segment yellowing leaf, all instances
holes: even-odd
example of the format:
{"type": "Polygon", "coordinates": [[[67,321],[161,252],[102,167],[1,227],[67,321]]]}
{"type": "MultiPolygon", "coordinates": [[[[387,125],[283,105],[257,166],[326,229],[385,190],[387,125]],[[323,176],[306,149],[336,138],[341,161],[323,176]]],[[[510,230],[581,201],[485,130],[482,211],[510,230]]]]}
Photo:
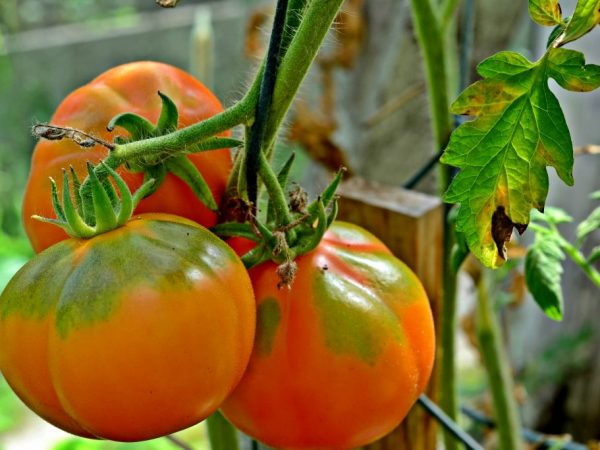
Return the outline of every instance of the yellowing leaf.
{"type": "Polygon", "coordinates": [[[461,168],[445,195],[446,202],[460,203],[456,224],[457,231],[464,233],[469,248],[482,263],[489,267],[499,267],[505,260],[505,242],[509,240],[515,226],[520,233],[524,231],[529,221],[530,209],[543,209],[548,189],[547,166],[553,166],[566,184],[573,184],[572,169],[573,163],[572,142],[560,105],[548,87],[548,60],[546,56],[534,64],[515,52],[501,52],[482,62],[477,69],[484,78],[467,88],[452,105],[452,113],[475,116],[474,120],[465,123],[455,129],[441,162],[461,168]]]}
{"type": "Polygon", "coordinates": [[[548,26],[552,26],[560,24],[562,20],[562,12],[558,0],[529,0],[528,7],[531,18],[538,24],[548,26]]]}

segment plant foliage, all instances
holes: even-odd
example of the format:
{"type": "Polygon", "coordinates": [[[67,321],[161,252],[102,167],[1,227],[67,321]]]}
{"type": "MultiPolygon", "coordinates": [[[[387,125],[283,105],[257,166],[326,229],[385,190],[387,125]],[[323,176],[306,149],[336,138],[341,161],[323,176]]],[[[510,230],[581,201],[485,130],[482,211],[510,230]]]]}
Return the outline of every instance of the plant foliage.
{"type": "Polygon", "coordinates": [[[463,233],[470,250],[486,266],[495,268],[503,264],[506,258],[505,244],[510,238],[514,227],[521,233],[527,228],[531,209],[543,210],[548,190],[547,166],[552,166],[565,184],[572,185],[573,151],[571,137],[562,111],[557,99],[548,87],[548,81],[551,77],[564,89],[581,92],[590,91],[600,87],[600,66],[585,63],[584,55],[579,52],[559,47],[591,30],[598,22],[597,9],[590,9],[590,1],[580,0],[571,19],[563,21],[558,3],[551,0],[529,0],[529,11],[535,21],[544,25],[558,25],[564,27],[540,60],[533,62],[514,52],[501,52],[481,62],[476,69],[483,79],[476,82],[463,91],[451,107],[452,113],[475,118],[462,124],[452,135],[441,161],[460,169],[445,195],[445,201],[461,204],[456,221],[457,231],[463,233]]]}

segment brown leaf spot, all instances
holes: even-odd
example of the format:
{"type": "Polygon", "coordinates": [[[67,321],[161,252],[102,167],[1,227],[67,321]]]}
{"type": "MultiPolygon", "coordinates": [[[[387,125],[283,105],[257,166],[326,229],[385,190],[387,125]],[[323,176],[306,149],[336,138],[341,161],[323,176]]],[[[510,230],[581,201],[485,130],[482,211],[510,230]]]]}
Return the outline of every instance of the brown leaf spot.
{"type": "Polygon", "coordinates": [[[492,235],[498,251],[498,255],[505,261],[507,258],[507,252],[506,245],[510,240],[512,234],[513,228],[516,228],[520,235],[527,229],[527,224],[523,224],[513,223],[507,215],[503,206],[498,206],[492,217],[492,235]]]}

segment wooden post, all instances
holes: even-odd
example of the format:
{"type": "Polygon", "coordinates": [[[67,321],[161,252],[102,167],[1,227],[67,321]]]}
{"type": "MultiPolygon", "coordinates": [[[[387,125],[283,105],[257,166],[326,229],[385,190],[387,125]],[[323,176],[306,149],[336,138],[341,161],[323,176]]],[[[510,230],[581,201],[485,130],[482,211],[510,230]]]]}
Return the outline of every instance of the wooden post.
{"type": "MultiPolygon", "coordinates": [[[[437,330],[439,330],[439,317],[442,282],[443,220],[443,205],[439,198],[395,187],[386,186],[356,177],[342,184],[340,191],[339,212],[338,219],[348,221],[361,226],[373,233],[387,245],[391,251],[408,265],[422,281],[429,297],[437,330]]],[[[435,421],[416,405],[405,420],[391,433],[380,440],[364,448],[366,450],[434,450],[436,446],[435,421]]],[[[427,390],[427,395],[436,400],[438,379],[435,370],[427,390]]]]}

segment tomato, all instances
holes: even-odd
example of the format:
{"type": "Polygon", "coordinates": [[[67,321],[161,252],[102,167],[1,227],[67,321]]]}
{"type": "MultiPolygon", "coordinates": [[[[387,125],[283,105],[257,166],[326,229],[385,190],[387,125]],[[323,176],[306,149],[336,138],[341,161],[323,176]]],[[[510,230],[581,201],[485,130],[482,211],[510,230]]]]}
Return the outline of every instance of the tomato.
{"type": "Polygon", "coordinates": [[[240,383],[221,408],[225,416],[242,431],[272,447],[280,449],[347,449],[362,446],[388,433],[399,424],[424,389],[431,373],[434,357],[434,329],[432,315],[426,294],[419,280],[409,268],[391,254],[384,244],[362,228],[342,222],[335,222],[315,250],[296,259],[298,266],[297,276],[290,290],[277,288],[278,280],[273,262],[249,270],[257,302],[257,325],[254,350],[247,370],[240,383]]]}
{"type": "MultiPolygon", "coordinates": [[[[187,126],[220,112],[222,108],[216,97],[203,85],[190,75],[175,67],[155,62],[135,62],[110,69],[88,84],[74,91],[60,104],[50,122],[55,125],[77,128],[109,141],[118,134],[127,135],[123,128],[110,132],[105,129],[111,118],[123,112],[132,112],[145,117],[153,123],[157,121],[161,108],[161,100],[157,94],[159,90],[169,96],[179,108],[179,127],[187,126]]],[[[68,237],[60,228],[31,219],[31,215],[36,214],[46,217],[54,217],[51,201],[49,177],[62,180],[61,169],[73,165],[81,179],[87,175],[85,161],[96,163],[107,155],[107,150],[99,146],[85,150],[69,140],[56,141],[40,140],[33,153],[31,170],[24,197],[23,214],[25,229],[35,251],[38,252],[68,237]]],[[[209,228],[216,223],[216,215],[203,205],[186,184],[174,176],[169,174],[156,192],[141,202],[136,209],[136,213],[151,212],[170,213],[191,219],[209,228]]],[[[228,149],[188,155],[202,174],[218,202],[223,194],[231,167],[231,159],[228,149]]],[[[133,192],[142,184],[142,174],[129,173],[122,168],[120,172],[133,192]]]]}
{"type": "Polygon", "coordinates": [[[123,441],[145,440],[171,433],[197,423],[215,411],[241,378],[252,351],[255,323],[255,303],[250,280],[242,262],[228,246],[206,229],[186,219],[162,214],[136,216],[124,226],[88,240],[67,239],[37,255],[16,274],[0,297],[0,368],[5,378],[22,400],[39,415],[54,425],[77,435],[123,441]]]}

